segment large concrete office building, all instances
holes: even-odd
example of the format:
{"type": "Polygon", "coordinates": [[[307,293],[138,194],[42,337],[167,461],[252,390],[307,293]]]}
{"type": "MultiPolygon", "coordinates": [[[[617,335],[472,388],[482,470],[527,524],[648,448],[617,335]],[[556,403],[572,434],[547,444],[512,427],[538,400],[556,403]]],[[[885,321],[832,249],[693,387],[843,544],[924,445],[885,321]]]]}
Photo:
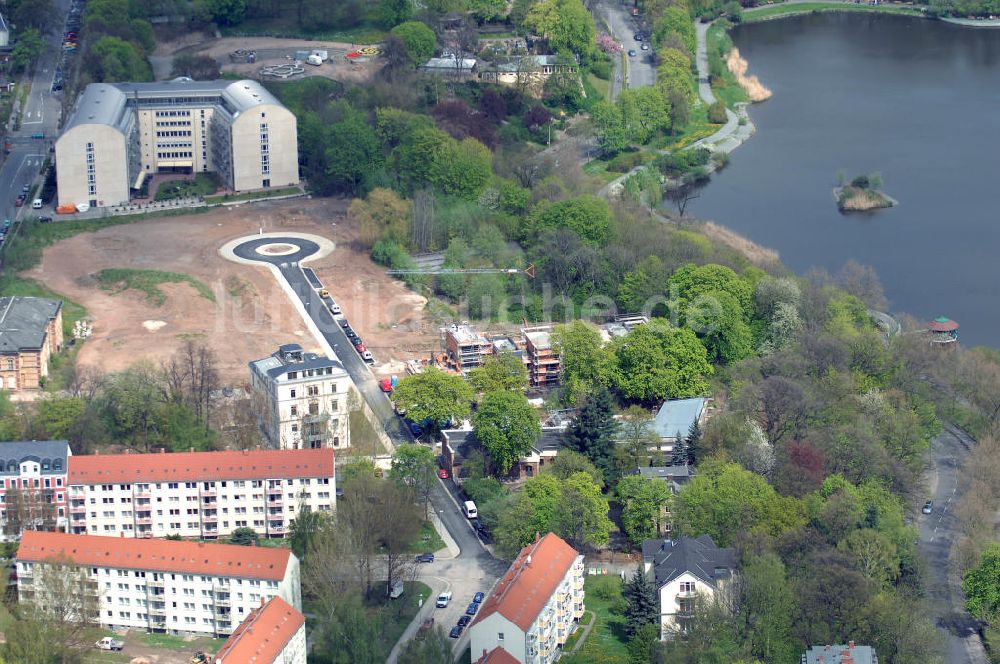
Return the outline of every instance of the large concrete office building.
{"type": "Polygon", "coordinates": [[[133,192],[140,189],[147,177],[160,173],[216,173],[225,187],[233,191],[259,190],[298,184],[298,167],[296,118],[257,81],[197,81],[178,79],[152,83],[97,83],[86,86],[55,145],[59,205],[113,206],[128,202],[133,192]]]}

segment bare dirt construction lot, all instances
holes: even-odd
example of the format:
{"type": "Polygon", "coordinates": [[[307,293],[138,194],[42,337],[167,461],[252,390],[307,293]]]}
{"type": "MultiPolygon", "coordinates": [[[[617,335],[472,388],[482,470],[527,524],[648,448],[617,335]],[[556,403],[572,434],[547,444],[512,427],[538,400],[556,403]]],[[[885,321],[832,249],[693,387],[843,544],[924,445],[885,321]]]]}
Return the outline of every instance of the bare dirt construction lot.
{"type": "Polygon", "coordinates": [[[261,66],[291,63],[290,57],[298,50],[327,49],[331,59],[319,66],[304,65],[304,76],[322,76],[343,82],[364,83],[384,64],[377,58],[363,58],[353,61],[346,59],[345,54],[362,45],[348,43],[267,37],[238,37],[216,38],[200,33],[191,33],[172,40],[159,42],[151,58],[157,79],[167,79],[170,75],[173,58],[183,53],[210,56],[219,63],[223,71],[237,73],[253,79],[258,79],[261,66]],[[229,54],[238,49],[257,52],[257,60],[253,63],[231,61],[229,54]]]}
{"type": "Polygon", "coordinates": [[[201,339],[217,353],[222,382],[239,386],[247,381],[247,362],[271,354],[280,343],[298,342],[308,349],[319,349],[300,317],[268,269],[229,262],[217,253],[220,246],[231,239],[260,232],[294,231],[318,234],[335,240],[336,249],[328,256],[311,264],[376,357],[383,372],[397,372],[404,360],[425,357],[437,344],[436,330],[424,317],[425,299],[384,274],[384,269],[372,263],[367,253],[351,246],[355,236],[354,224],[345,218],[346,201],[327,199],[297,199],[213,209],[207,213],[150,219],[71,237],[46,249],[40,265],[26,274],[84,306],[93,320],[94,333],[78,354],[79,365],[92,365],[106,372],[120,370],[143,359],[157,363],[172,355],[186,338],[201,339]],[[185,282],[160,285],[167,299],[157,307],[134,289],[115,294],[98,287],[93,275],[106,267],[176,272],[188,275],[207,285],[215,295],[214,304],[185,282]]]}

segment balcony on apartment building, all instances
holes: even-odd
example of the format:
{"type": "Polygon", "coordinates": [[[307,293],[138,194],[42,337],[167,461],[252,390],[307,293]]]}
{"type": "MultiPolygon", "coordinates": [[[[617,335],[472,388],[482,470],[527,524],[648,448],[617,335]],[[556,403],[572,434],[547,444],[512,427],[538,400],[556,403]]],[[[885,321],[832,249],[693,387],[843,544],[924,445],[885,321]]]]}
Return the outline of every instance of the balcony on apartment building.
{"type": "Polygon", "coordinates": [[[285,526],[281,523],[269,522],[267,528],[268,534],[285,534],[286,530],[285,526]]]}
{"type": "Polygon", "coordinates": [[[153,537],[153,533],[151,528],[137,528],[135,537],[144,539],[153,537]]]}
{"type": "Polygon", "coordinates": [[[139,500],[143,499],[150,500],[152,496],[150,489],[137,489],[134,493],[134,499],[139,500]]]}
{"type": "Polygon", "coordinates": [[[283,506],[283,497],[279,489],[279,493],[273,494],[273,495],[269,493],[267,496],[267,504],[270,508],[271,506],[278,507],[283,506]]]}
{"type": "Polygon", "coordinates": [[[231,599],[228,593],[223,596],[216,596],[214,600],[217,607],[231,607],[231,599]]]}
{"type": "Polygon", "coordinates": [[[149,604],[148,611],[150,615],[166,615],[166,610],[165,603],[160,602],[149,604]]]}
{"type": "Polygon", "coordinates": [[[151,512],[137,512],[135,519],[136,524],[143,525],[152,525],[152,519],[151,512]]]}
{"type": "Polygon", "coordinates": [[[85,515],[86,509],[86,504],[82,501],[75,501],[70,507],[70,513],[84,513],[85,515]]]}

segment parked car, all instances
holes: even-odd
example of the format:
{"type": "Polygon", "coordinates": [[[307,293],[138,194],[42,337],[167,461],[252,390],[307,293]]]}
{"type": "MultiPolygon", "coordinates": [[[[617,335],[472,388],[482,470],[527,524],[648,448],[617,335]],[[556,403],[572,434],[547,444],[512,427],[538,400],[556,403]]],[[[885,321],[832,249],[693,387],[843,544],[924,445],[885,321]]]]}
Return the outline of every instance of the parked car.
{"type": "Polygon", "coordinates": [[[419,437],[423,435],[423,431],[422,427],[413,421],[407,420],[406,423],[411,433],[415,437],[419,437]]]}
{"type": "Polygon", "coordinates": [[[475,616],[478,610],[479,605],[475,603],[470,603],[466,610],[466,615],[471,616],[475,616]]]}
{"type": "Polygon", "coordinates": [[[22,195],[20,195],[16,198],[15,205],[17,207],[22,207],[26,198],[22,195]]]}
{"type": "Polygon", "coordinates": [[[649,50],[650,47],[649,47],[648,43],[643,42],[640,47],[640,49],[644,51],[649,50]]]}
{"type": "Polygon", "coordinates": [[[360,354],[364,353],[367,350],[362,341],[358,338],[356,339],[354,344],[356,351],[360,354]]]}
{"type": "Polygon", "coordinates": [[[492,539],[488,531],[484,528],[481,528],[477,531],[477,535],[481,541],[485,544],[492,544],[492,539]]]}
{"type": "Polygon", "coordinates": [[[478,592],[474,594],[473,603],[477,604],[481,604],[483,602],[484,598],[484,593],[482,592],[478,592]]]}
{"type": "Polygon", "coordinates": [[[643,38],[641,34],[640,33],[636,33],[634,36],[634,40],[638,42],[644,41],[643,40],[643,38]]]}
{"type": "Polygon", "coordinates": [[[462,615],[458,620],[457,624],[462,627],[465,627],[470,621],[471,623],[471,617],[466,615],[462,615]]]}
{"type": "Polygon", "coordinates": [[[11,226],[12,223],[10,219],[4,219],[2,226],[3,230],[8,230],[11,226]]]}
{"type": "Polygon", "coordinates": [[[41,223],[48,223],[52,221],[52,217],[48,216],[40,216],[37,220],[41,223]]]}
{"type": "Polygon", "coordinates": [[[931,514],[933,510],[933,501],[929,500],[923,505],[922,511],[923,514],[931,514]]]}
{"type": "Polygon", "coordinates": [[[416,555],[416,562],[421,563],[430,563],[434,562],[435,557],[433,553],[424,553],[416,555]]]}
{"type": "Polygon", "coordinates": [[[374,364],[374,356],[370,351],[366,350],[361,352],[362,359],[369,364],[374,364]]]}
{"type": "Polygon", "coordinates": [[[101,650],[116,651],[121,651],[124,646],[124,641],[110,637],[104,637],[95,643],[95,647],[101,650]]]}
{"type": "Polygon", "coordinates": [[[463,629],[461,626],[456,625],[450,630],[449,634],[450,638],[456,639],[460,637],[462,633],[463,629]]]}
{"type": "Polygon", "coordinates": [[[436,607],[441,608],[447,607],[452,597],[452,591],[445,591],[440,594],[437,598],[436,603],[436,607]]]}
{"type": "Polygon", "coordinates": [[[437,473],[439,478],[444,479],[448,479],[449,477],[449,473],[447,469],[441,468],[442,469],[438,469],[437,473]]]}
{"type": "Polygon", "coordinates": [[[339,321],[340,326],[345,329],[349,328],[349,321],[345,318],[339,321]]]}
{"type": "Polygon", "coordinates": [[[634,49],[630,49],[628,52],[628,56],[631,57],[636,57],[637,53],[634,49]]]}
{"type": "Polygon", "coordinates": [[[380,389],[384,393],[391,394],[393,390],[390,378],[382,378],[379,383],[380,389]]]}
{"type": "Polygon", "coordinates": [[[26,184],[22,186],[21,192],[26,195],[29,191],[30,189],[30,184],[26,184]]]}
{"type": "Polygon", "coordinates": [[[343,330],[348,339],[353,340],[359,337],[357,334],[351,327],[347,327],[343,330]]]}

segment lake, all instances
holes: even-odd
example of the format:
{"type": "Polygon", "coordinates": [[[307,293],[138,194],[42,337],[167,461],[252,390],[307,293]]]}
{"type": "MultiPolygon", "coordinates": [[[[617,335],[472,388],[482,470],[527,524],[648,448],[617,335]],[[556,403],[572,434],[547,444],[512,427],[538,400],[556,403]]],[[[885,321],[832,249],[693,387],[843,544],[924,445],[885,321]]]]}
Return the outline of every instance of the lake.
{"type": "Polygon", "coordinates": [[[688,207],[696,217],[718,221],[761,244],[777,249],[785,265],[800,273],[816,265],[836,272],[849,258],[876,267],[893,310],[926,319],[943,314],[961,323],[960,338],[966,344],[1000,345],[1000,121],[1000,29],[966,28],[941,22],[888,15],[824,13],[741,26],[733,30],[733,41],[774,97],[750,109],[758,133],[731,154],[731,161],[688,207]],[[882,174],[885,192],[899,201],[901,206],[868,214],[840,215],[831,194],[839,170],[849,177],[878,170],[882,174]]]}

